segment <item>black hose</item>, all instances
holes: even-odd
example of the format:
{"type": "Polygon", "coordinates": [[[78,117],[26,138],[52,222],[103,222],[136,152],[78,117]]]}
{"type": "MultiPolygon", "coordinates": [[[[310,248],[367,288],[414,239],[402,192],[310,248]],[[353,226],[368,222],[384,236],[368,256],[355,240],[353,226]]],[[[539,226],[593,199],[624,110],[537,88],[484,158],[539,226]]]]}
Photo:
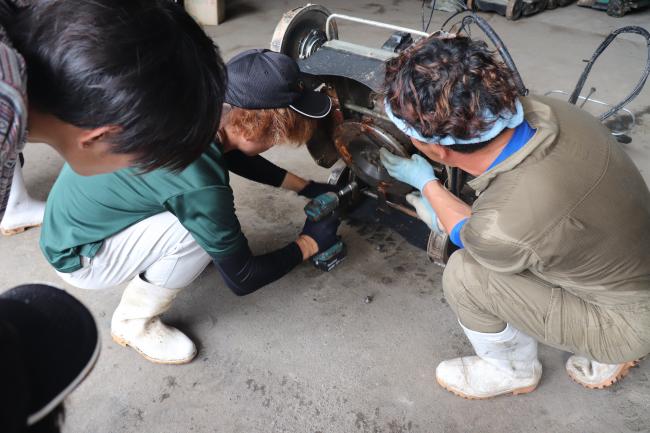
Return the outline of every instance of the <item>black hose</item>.
{"type": "Polygon", "coordinates": [[[463,16],[461,27],[459,31],[473,23],[477,24],[480,29],[482,30],[495,46],[506,64],[512,72],[515,84],[520,95],[525,96],[529,93],[523,82],[522,78],[513,60],[503,42],[491,26],[481,17],[473,13],[464,17],[463,16]]]}
{"type": "Polygon", "coordinates": [[[444,31],[445,26],[454,18],[460,14],[467,13],[471,13],[471,11],[467,9],[463,9],[454,13],[445,20],[440,29],[442,31],[444,31]]]}
{"type": "Polygon", "coordinates": [[[426,0],[422,0],[422,11],[421,15],[422,21],[422,28],[423,32],[428,32],[432,19],[433,14],[435,10],[436,0],[432,0],[431,3],[431,12],[429,17],[428,22],[425,27],[425,6],[426,0]]]}
{"type": "Polygon", "coordinates": [[[624,33],[630,33],[642,35],[646,40],[648,51],[646,65],[639,81],[632,91],[627,97],[600,116],[600,120],[605,120],[617,112],[622,108],[628,104],[641,92],[650,73],[650,33],[643,28],[636,26],[627,26],[616,30],[611,33],[607,37],[596,50],[582,73],[575,88],[569,98],[569,103],[576,104],[586,80],[595,62],[602,53],[619,34],[624,33]]]}

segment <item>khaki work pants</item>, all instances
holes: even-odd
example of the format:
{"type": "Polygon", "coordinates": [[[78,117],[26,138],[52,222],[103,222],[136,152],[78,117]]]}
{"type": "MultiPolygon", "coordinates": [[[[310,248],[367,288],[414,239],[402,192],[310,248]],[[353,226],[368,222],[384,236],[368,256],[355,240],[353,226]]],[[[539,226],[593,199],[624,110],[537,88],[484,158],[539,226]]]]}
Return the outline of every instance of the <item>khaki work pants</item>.
{"type": "Polygon", "coordinates": [[[451,255],[443,276],[443,287],[446,298],[459,320],[466,327],[477,332],[494,333],[501,331],[508,323],[547,345],[578,354],[599,362],[612,364],[635,360],[650,353],[650,308],[636,308],[632,311],[605,307],[589,303],[561,288],[551,285],[527,271],[520,274],[507,274],[490,271],[474,260],[466,250],[460,250],[451,255]]]}

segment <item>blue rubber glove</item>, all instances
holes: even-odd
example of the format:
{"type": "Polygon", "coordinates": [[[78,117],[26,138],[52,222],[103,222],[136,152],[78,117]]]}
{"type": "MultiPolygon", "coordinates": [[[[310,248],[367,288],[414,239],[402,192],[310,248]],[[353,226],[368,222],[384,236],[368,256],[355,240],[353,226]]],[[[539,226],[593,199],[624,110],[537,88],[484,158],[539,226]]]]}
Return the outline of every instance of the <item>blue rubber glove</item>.
{"type": "Polygon", "coordinates": [[[428,182],[437,180],[432,166],[428,163],[426,159],[416,154],[412,155],[410,159],[401,157],[394,155],[384,148],[380,148],[380,154],[381,162],[392,177],[400,181],[410,185],[421,191],[428,182]]]}
{"type": "Polygon", "coordinates": [[[418,216],[431,230],[442,234],[443,230],[439,224],[437,214],[430,204],[428,200],[419,193],[413,192],[406,195],[406,201],[415,209],[418,216]]]}

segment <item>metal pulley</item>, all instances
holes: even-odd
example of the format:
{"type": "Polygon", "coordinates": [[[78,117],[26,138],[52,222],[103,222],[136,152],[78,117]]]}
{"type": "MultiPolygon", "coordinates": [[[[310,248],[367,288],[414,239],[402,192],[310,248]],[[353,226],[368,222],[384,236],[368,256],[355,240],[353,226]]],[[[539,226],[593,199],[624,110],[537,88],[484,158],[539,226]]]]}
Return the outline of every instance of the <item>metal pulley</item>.
{"type": "MultiPolygon", "coordinates": [[[[307,58],[317,50],[328,40],[327,35],[326,26],[328,18],[331,14],[329,10],[323,6],[314,4],[308,4],[289,11],[284,14],[275,29],[272,39],[270,49],[273,51],[280,52],[289,56],[296,60],[307,58]]],[[[330,37],[334,39],[338,38],[338,31],[336,23],[330,23],[330,37]]]]}

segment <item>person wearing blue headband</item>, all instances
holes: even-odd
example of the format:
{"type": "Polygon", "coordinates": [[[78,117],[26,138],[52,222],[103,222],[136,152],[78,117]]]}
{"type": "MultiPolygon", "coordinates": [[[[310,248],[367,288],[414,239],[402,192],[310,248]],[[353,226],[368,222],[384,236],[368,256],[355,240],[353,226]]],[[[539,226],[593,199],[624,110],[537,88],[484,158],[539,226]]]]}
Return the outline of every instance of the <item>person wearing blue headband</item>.
{"type": "Polygon", "coordinates": [[[460,249],[451,255],[443,275],[444,294],[477,355],[442,361],[436,368],[438,384],[461,397],[475,399],[534,391],[543,371],[537,355],[537,341],[573,353],[565,365],[570,378],[588,388],[605,388],[625,376],[638,360],[650,351],[650,193],[637,168],[599,120],[569,103],[550,98],[518,95],[509,69],[495,57],[484,42],[458,37],[424,39],[386,63],[385,110],[392,122],[410,138],[419,152],[410,158],[398,157],[383,149],[380,157],[389,174],[419,191],[406,197],[421,217],[433,230],[445,230],[460,249]],[[475,178],[468,183],[478,196],[471,207],[444,189],[428,160],[464,170],[475,178]]]}

